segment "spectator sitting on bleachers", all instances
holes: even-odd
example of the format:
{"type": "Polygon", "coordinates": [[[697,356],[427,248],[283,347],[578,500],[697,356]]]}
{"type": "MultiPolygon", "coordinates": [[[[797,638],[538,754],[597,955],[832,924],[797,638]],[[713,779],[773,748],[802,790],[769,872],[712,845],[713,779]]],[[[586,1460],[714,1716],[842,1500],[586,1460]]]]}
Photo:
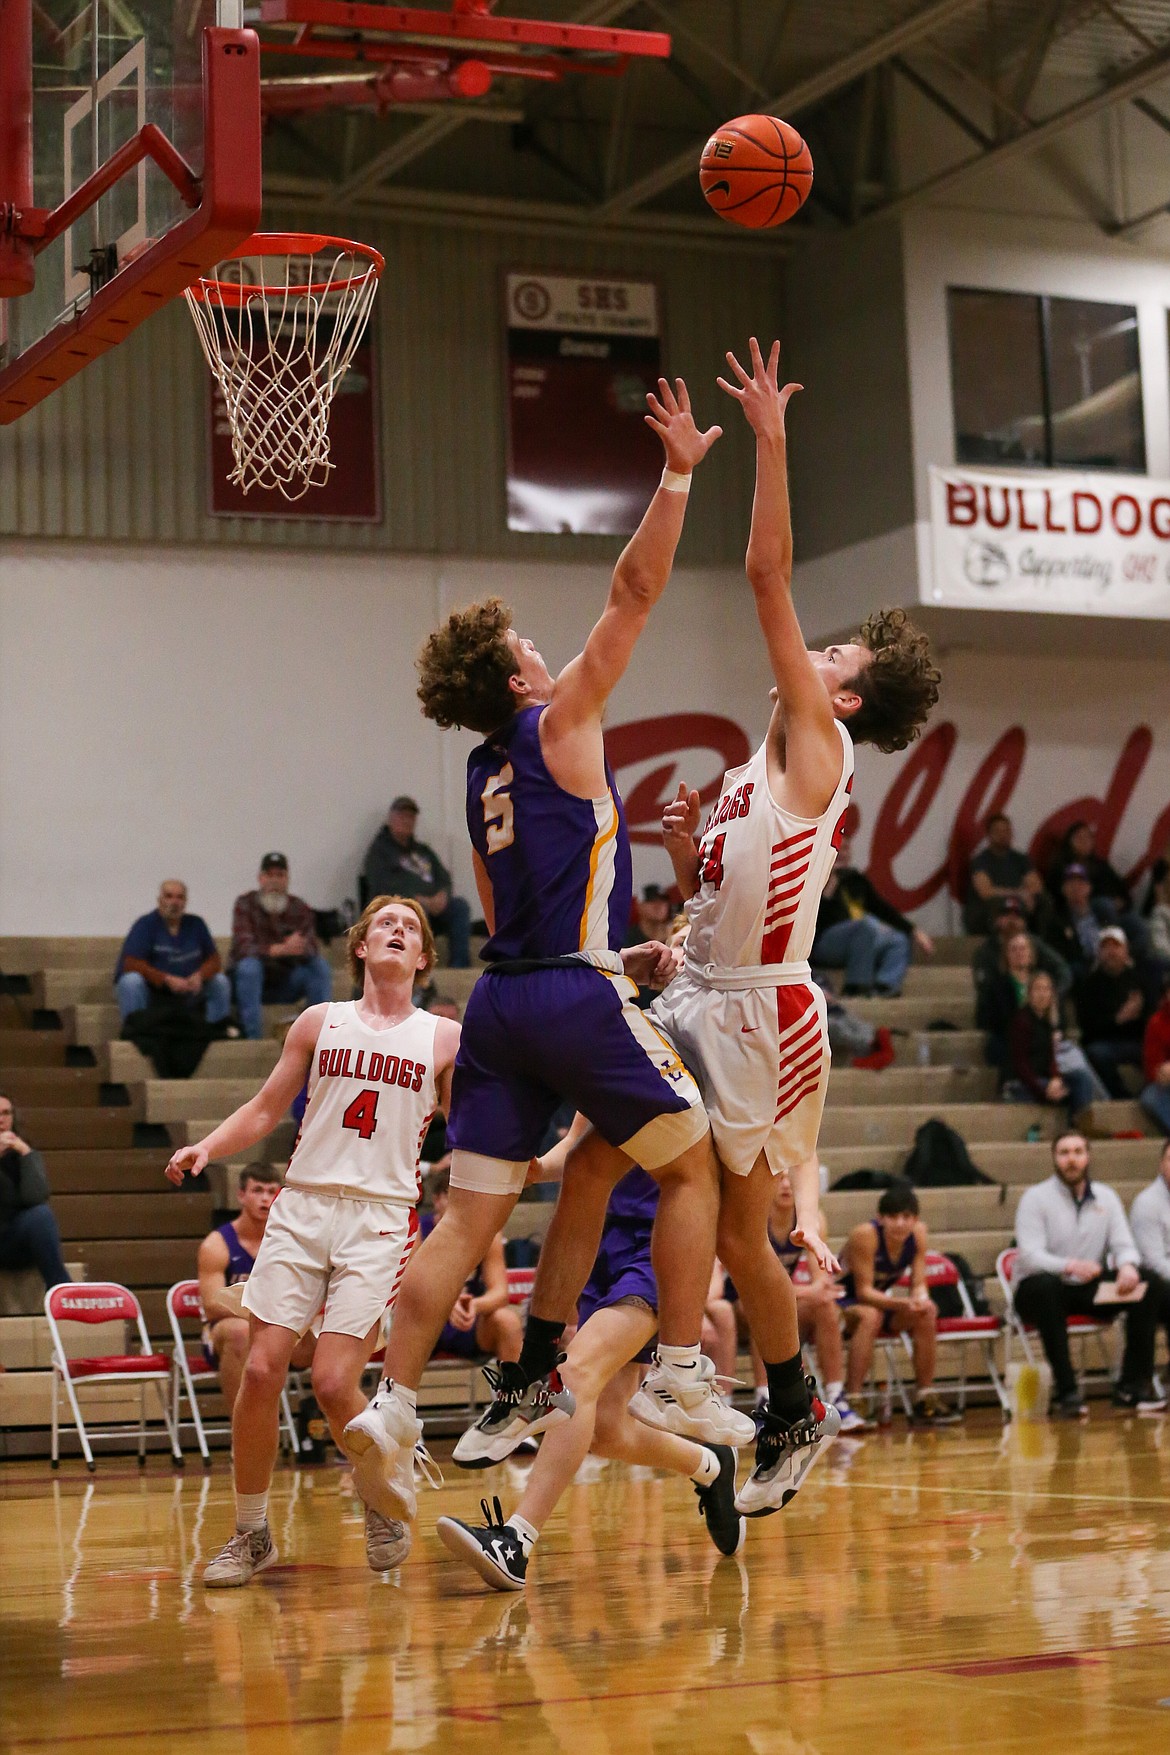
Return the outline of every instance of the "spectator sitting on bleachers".
{"type": "MultiPolygon", "coordinates": [[[[841,1431],[847,1434],[869,1429],[870,1423],[852,1408],[846,1398],[841,1309],[842,1291],[811,1256],[790,1241],[796,1218],[790,1175],[783,1170],[774,1177],[772,1202],[768,1218],[768,1234],[772,1247],[793,1280],[801,1344],[814,1346],[819,1377],[826,1399],[835,1405],[841,1417],[841,1431]],[[805,1267],[796,1274],[803,1257],[805,1267]]],[[[766,1371],[739,1304],[735,1305],[737,1317],[751,1350],[757,1414],[767,1399],[766,1371]]],[[[828,1235],[823,1212],[817,1218],[821,1236],[828,1235]]]]}
{"type": "Polygon", "coordinates": [[[953,1423],[959,1416],[945,1409],[933,1387],[937,1347],[937,1311],[926,1281],[927,1228],[921,1217],[917,1195],[909,1182],[898,1178],[880,1195],[876,1217],[853,1228],[841,1256],[845,1273],[842,1305],[849,1342],[844,1395],[850,1404],[859,1397],[869,1376],[877,1338],[909,1333],[915,1378],[912,1420],[929,1428],[953,1423]],[[908,1269],[910,1273],[910,1296],[900,1296],[892,1290],[908,1269]]]}
{"type": "Polygon", "coordinates": [[[1058,897],[1045,928],[1046,940],[1059,952],[1077,977],[1093,968],[1099,950],[1101,932],[1106,924],[1092,905],[1091,884],[1087,869],[1078,862],[1065,867],[1060,877],[1058,897]]]}
{"type": "Polygon", "coordinates": [[[1019,928],[1002,942],[1002,967],[976,988],[975,1024],[986,1033],[985,1056],[988,1063],[1006,1076],[1012,1026],[1018,1012],[1026,1003],[1029,983],[1038,966],[1038,944],[1026,929],[1019,928]]]}
{"type": "Polygon", "coordinates": [[[1163,988],[1160,1003],[1149,1019],[1145,1029],[1143,1041],[1143,1072],[1146,1082],[1140,1094],[1141,1105],[1166,1135],[1170,1135],[1170,970],[1163,975],[1163,988]]]}
{"type": "MultiPolygon", "coordinates": [[[[229,1288],[241,1287],[250,1275],[267,1223],[269,1211],[281,1187],[281,1172],[259,1161],[244,1167],[239,1180],[240,1211],[237,1217],[219,1226],[203,1239],[197,1255],[197,1272],[205,1320],[202,1341],[204,1355],[209,1367],[218,1373],[221,1390],[229,1411],[234,1406],[250,1344],[250,1326],[237,1297],[229,1296],[229,1288]]],[[[301,1340],[290,1361],[294,1369],[310,1367],[315,1342],[311,1333],[301,1340]]]]}
{"type": "Polygon", "coordinates": [[[1094,825],[1085,820],[1079,820],[1071,825],[1062,838],[1060,845],[1049,866],[1048,886],[1054,900],[1061,894],[1063,876],[1070,866],[1076,865],[1084,869],[1090,884],[1091,899],[1103,924],[1118,924],[1121,915],[1132,909],[1130,892],[1120,875],[1110,863],[1096,851],[1096,831],[1094,825]]]}
{"type": "Polygon", "coordinates": [[[1030,935],[1018,897],[1004,897],[999,904],[991,931],[975,951],[972,960],[972,972],[977,993],[997,976],[1006,972],[1006,946],[1010,939],[1020,933],[1030,937],[1034,953],[1033,964],[1051,975],[1058,994],[1062,998],[1070,991],[1073,977],[1067,961],[1052,944],[1030,935]]]}
{"type": "Polygon", "coordinates": [[[655,882],[644,885],[639,897],[635,898],[633,918],[625,936],[625,945],[632,946],[652,940],[665,941],[670,930],[675,909],[668,892],[655,882]]]}
{"type": "Polygon", "coordinates": [[[1075,1129],[1058,1134],[1052,1144],[1053,1176],[1024,1190],[1017,1209],[1015,1226],[1018,1250],[1012,1273],[1012,1298],[1021,1321],[1037,1329],[1053,1374],[1054,1412],[1059,1418],[1078,1418],[1086,1412],[1070,1359],[1067,1322],[1074,1315],[1110,1323],[1124,1308],[1126,1339],[1120,1379],[1112,1395],[1116,1406],[1155,1412],[1166,1405],[1152,1387],[1157,1300],[1148,1295],[1134,1304],[1096,1303],[1097,1289],[1107,1267],[1115,1272],[1117,1294],[1132,1293],[1139,1283],[1139,1253],[1116,1191],[1089,1178],[1091,1151],[1085,1136],[1075,1129]]]}
{"type": "Polygon", "coordinates": [[[182,880],[170,879],[161,882],[156,909],[136,919],[122,946],[116,966],[114,982],[121,1020],[150,1005],[153,995],[174,995],[175,1002],[202,1009],[209,1025],[224,1021],[231,1010],[231,989],[212,935],[202,917],[186,911],[188,889],[182,880]]]}
{"type": "Polygon", "coordinates": [[[1016,896],[1029,924],[1036,930],[1041,930],[1047,913],[1042,879],[1026,854],[1012,846],[1012,823],[1004,813],[996,813],[986,819],[984,826],[986,845],[971,861],[969,867],[970,892],[964,908],[964,922],[968,933],[982,935],[989,931],[1004,897],[1016,896]]]}
{"type": "Polygon", "coordinates": [[[1157,1301],[1158,1319],[1164,1327],[1170,1342],[1170,1138],[1162,1143],[1158,1172],[1151,1183],[1141,1190],[1135,1198],[1130,1209],[1130,1224],[1139,1253],[1142,1274],[1150,1286],[1146,1297],[1157,1301]]]}
{"type": "Polygon", "coordinates": [[[851,865],[851,841],[847,835],[841,841],[838,858],[822,893],[811,960],[817,968],[844,969],[844,994],[895,996],[900,995],[914,945],[926,956],[934,955],[933,940],[882,897],[868,877],[851,865]]]}
{"type": "Polygon", "coordinates": [[[1123,1099],[1129,1094],[1120,1076],[1120,1068],[1130,1066],[1140,1070],[1145,1022],[1150,1010],[1147,981],[1132,960],[1124,931],[1119,927],[1105,927],[1101,932],[1096,964],[1074,984],[1074,999],[1085,1054],[1113,1098],[1123,1099]]]}
{"type": "Polygon", "coordinates": [[[395,895],[415,900],[426,910],[433,933],[446,935],[449,943],[449,963],[454,968],[470,967],[470,906],[465,899],[452,893],[450,873],[431,847],[415,839],[414,833],[420,809],[414,799],[401,794],[391,802],[385,823],[378,831],[367,850],[358,885],[363,906],[377,894],[395,895]]]}
{"type": "Polygon", "coordinates": [[[318,947],[312,909],[306,901],[289,893],[289,871],[287,857],[279,851],[265,854],[260,864],[257,889],[237,896],[233,910],[231,957],[237,1005],[244,1035],[251,1040],[263,1037],[263,1004],[304,1000],[309,1005],[327,1002],[332,998],[332,970],[318,947]]]}
{"type": "MultiPolygon", "coordinates": [[[[437,1354],[452,1354],[473,1360],[485,1356],[512,1362],[518,1361],[524,1336],[519,1312],[510,1305],[503,1237],[502,1231],[495,1237],[486,1254],[458,1297],[433,1351],[437,1354]]],[[[449,1201],[449,1158],[431,1172],[426,1181],[432,1210],[420,1212],[420,1243],[442,1219],[449,1201]]]]}
{"type": "Polygon", "coordinates": [[[1151,880],[1149,901],[1148,928],[1152,957],[1162,972],[1170,972],[1170,868],[1163,863],[1163,869],[1159,878],[1151,880]]]}
{"type": "Polygon", "coordinates": [[[1060,1006],[1050,975],[1039,969],[1029,979],[1025,1004],[1018,1009],[1010,1025],[1003,1095],[1010,1101],[1065,1105],[1070,1119],[1079,1115],[1084,1116],[1094,1101],[1105,1101],[1108,1094],[1077,1045],[1065,1039],[1061,1030],[1060,1006]]]}
{"type": "Polygon", "coordinates": [[[43,1157],[15,1131],[15,1109],[9,1098],[0,1094],[0,1271],[21,1271],[35,1267],[48,1289],[71,1280],[64,1262],[58,1224],[49,1204],[50,1189],[43,1157]]]}

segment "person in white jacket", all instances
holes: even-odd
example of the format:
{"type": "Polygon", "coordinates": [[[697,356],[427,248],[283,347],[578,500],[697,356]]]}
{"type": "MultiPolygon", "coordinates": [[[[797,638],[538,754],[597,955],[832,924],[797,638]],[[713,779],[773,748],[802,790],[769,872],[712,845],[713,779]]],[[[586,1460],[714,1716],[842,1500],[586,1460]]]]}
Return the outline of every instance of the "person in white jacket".
{"type": "Polygon", "coordinates": [[[1130,1223],[1140,1256],[1142,1272],[1150,1287],[1147,1297],[1156,1302],[1157,1318],[1165,1327],[1170,1338],[1170,1137],[1161,1143],[1158,1174],[1135,1198],[1130,1209],[1130,1223]]]}
{"type": "Polygon", "coordinates": [[[1140,1254],[1116,1191],[1090,1179],[1090,1147],[1083,1133],[1066,1129],[1052,1141],[1054,1176],[1025,1190],[1015,1215],[1018,1252],[1012,1275],[1013,1300],[1020,1319],[1038,1330],[1053,1374],[1056,1416],[1076,1419],[1086,1412],[1069,1355],[1067,1319],[1084,1315],[1105,1323],[1125,1311],[1126,1340],[1120,1378],[1113,1392],[1114,1404],[1138,1412],[1158,1412],[1166,1406],[1152,1383],[1157,1301],[1150,1290],[1133,1303],[1097,1303],[1098,1290],[1107,1270],[1115,1277],[1117,1295],[1124,1299],[1141,1284],[1140,1254]]]}

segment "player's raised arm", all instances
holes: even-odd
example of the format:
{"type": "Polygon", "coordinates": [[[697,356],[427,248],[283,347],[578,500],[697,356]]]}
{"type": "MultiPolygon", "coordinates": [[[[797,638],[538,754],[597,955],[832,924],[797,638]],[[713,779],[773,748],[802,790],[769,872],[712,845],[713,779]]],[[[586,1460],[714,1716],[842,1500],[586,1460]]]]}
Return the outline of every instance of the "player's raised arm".
{"type": "Polygon", "coordinates": [[[306,1081],[327,1005],[313,1005],[299,1015],[286,1036],[280,1059],[259,1092],[200,1141],[174,1152],[164,1174],[178,1186],[186,1174],[199,1175],[210,1161],[225,1158],[250,1148],[268,1135],[281,1120],[306,1081]]]}
{"type": "Polygon", "coordinates": [[[666,461],[663,478],[638,528],[625,547],[615,568],[605,609],[587,639],[584,650],[558,676],[542,730],[542,743],[559,742],[583,726],[598,727],[608,696],[624,672],[653,607],[666,588],[683,526],[692,471],[723,432],[717,425],[701,432],[694,422],[686,383],[679,377],[673,390],[665,378],[659,380],[659,396],[648,395],[647,422],[662,440],[666,461]]]}

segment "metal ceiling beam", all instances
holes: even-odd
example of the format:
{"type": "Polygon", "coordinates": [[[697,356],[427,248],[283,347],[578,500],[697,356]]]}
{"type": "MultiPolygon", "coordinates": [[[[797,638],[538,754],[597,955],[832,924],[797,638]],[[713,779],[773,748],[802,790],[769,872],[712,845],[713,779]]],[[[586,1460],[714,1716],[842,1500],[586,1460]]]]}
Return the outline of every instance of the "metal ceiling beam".
{"type": "Polygon", "coordinates": [[[999,166],[1014,158],[1034,152],[1071,128],[1113,106],[1136,96],[1147,87],[1170,77],[1170,46],[1128,68],[1127,72],[1092,94],[990,150],[936,175],[864,216],[858,225],[866,225],[874,220],[891,218],[926,200],[944,195],[972,174],[999,166]]]}
{"type": "Polygon", "coordinates": [[[1011,102],[1017,111],[1025,110],[1051,47],[1062,15],[1066,9],[1069,0],[1046,0],[1039,8],[1024,51],[1023,59],[1011,89],[1011,102]]]}
{"type": "Polygon", "coordinates": [[[993,137],[982,130],[951,99],[941,92],[921,74],[902,56],[893,58],[890,65],[924,97],[984,151],[991,149],[995,143],[993,137]]]}
{"type": "MultiPolygon", "coordinates": [[[[763,107],[769,112],[788,117],[798,114],[931,33],[937,31],[962,12],[971,10],[978,0],[936,0],[896,26],[771,99],[763,107]]],[[[617,193],[588,216],[591,222],[606,222],[643,204],[696,171],[695,148],[689,148],[617,193]]]]}
{"type": "Polygon", "coordinates": [[[652,11],[661,18],[674,38],[689,42],[702,54],[735,79],[756,97],[767,98],[767,88],[731,57],[727,55],[700,32],[678,18],[676,9],[658,0],[646,0],[652,11]]]}
{"type": "MultiPolygon", "coordinates": [[[[335,201],[348,201],[387,180],[474,119],[476,112],[472,106],[460,107],[445,116],[434,116],[383,148],[351,175],[333,188],[331,198],[335,201]]],[[[605,24],[629,9],[633,0],[591,0],[590,4],[580,8],[567,22],[578,24],[605,24]]]]}

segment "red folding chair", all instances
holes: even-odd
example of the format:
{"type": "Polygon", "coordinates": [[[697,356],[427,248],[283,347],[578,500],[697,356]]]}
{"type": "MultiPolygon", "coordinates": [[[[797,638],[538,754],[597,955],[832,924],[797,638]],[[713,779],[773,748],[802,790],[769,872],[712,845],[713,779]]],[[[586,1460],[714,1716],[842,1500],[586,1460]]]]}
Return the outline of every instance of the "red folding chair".
{"type": "Polygon", "coordinates": [[[113,1282],[76,1282],[57,1285],[46,1292],[44,1306],[53,1349],[51,1467],[59,1467],[59,1392],[63,1384],[88,1469],[92,1472],[96,1466],[87,1429],[81,1413],[77,1390],[88,1383],[138,1385],[140,1414],[138,1425],[106,1425],[102,1437],[125,1437],[137,1431],[139,1462],[144,1467],[146,1454],[146,1391],[154,1387],[175,1464],[182,1467],[183,1459],[168,1405],[171,1363],[165,1354],[153,1353],[139,1302],[130,1289],[113,1282]],[[61,1320],[96,1325],[115,1320],[134,1323],[141,1350],[138,1354],[111,1355],[68,1359],[59,1327],[61,1320]]]}
{"type": "MultiPolygon", "coordinates": [[[[955,1264],[948,1256],[939,1252],[927,1251],[925,1269],[928,1288],[955,1287],[964,1313],[953,1317],[939,1316],[936,1323],[936,1338],[939,1345],[959,1345],[960,1374],[957,1406],[961,1412],[965,1409],[966,1386],[965,1348],[969,1343],[982,1347],[986,1367],[1002,1411],[1006,1416],[1009,1411],[1007,1394],[994,1357],[995,1344],[1004,1328],[1001,1320],[992,1314],[981,1316],[975,1312],[966,1283],[955,1264]]],[[[910,1285],[910,1274],[908,1269],[897,1283],[910,1285]]],[[[909,1337],[904,1334],[902,1338],[909,1351],[909,1337]]]]}
{"type": "MultiPolygon", "coordinates": [[[[1012,1289],[1012,1271],[1019,1252],[1018,1247],[1010,1247],[1000,1252],[996,1261],[996,1273],[1005,1302],[1004,1355],[1005,1374],[1008,1366],[1012,1334],[1018,1338],[1026,1361],[1034,1366],[1038,1361],[1033,1344],[1037,1331],[1023,1322],[1016,1311],[1012,1289]]],[[[1073,1315],[1068,1317],[1066,1324],[1070,1342],[1111,1337],[1111,1326],[1088,1316],[1073,1315]]]]}
{"type": "Polygon", "coordinates": [[[534,1265],[519,1267],[510,1267],[506,1270],[510,1306],[515,1306],[526,1312],[530,1301],[537,1271],[534,1265]]]}
{"type": "MultiPolygon", "coordinates": [[[[198,1403],[198,1390],[214,1392],[219,1388],[218,1372],[208,1364],[202,1349],[190,1351],[182,1327],[183,1322],[203,1324],[206,1320],[197,1279],[190,1279],[173,1284],[167,1293],[166,1306],[174,1344],[171,1365],[170,1388],[172,1417],[176,1436],[180,1436],[183,1425],[192,1425],[204,1466],[209,1468],[211,1460],[207,1437],[230,1435],[231,1424],[212,1426],[204,1425],[198,1403]],[[181,1407],[184,1393],[191,1411],[191,1420],[182,1420],[181,1407]]],[[[299,1456],[299,1446],[287,1383],[280,1397],[280,1423],[283,1448],[289,1448],[295,1457],[299,1456]]]]}

